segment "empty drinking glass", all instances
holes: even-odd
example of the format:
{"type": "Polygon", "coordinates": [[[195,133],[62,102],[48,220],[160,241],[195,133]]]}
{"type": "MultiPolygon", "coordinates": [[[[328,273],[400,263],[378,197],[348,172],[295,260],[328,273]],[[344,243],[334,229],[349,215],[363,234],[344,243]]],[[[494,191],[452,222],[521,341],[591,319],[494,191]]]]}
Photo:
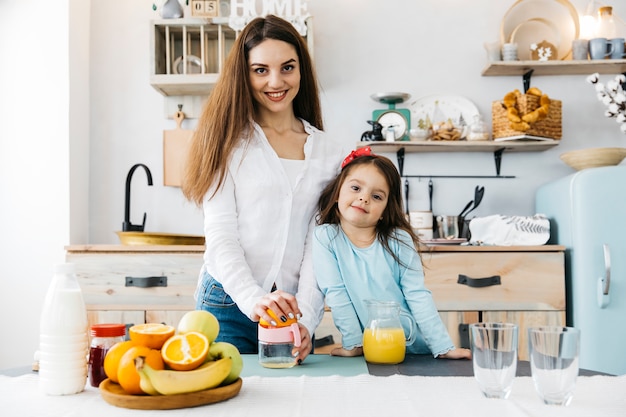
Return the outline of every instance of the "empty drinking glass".
{"type": "Polygon", "coordinates": [[[528,328],[530,361],[532,377],[535,387],[539,395],[546,404],[557,405],[568,405],[571,401],[579,369],[579,349],[580,331],[574,328],[566,327],[544,326],[545,327],[528,328]]]}
{"type": "Polygon", "coordinates": [[[470,332],[472,356],[474,375],[480,389],[487,398],[497,398],[506,399],[510,394],[517,368],[518,325],[509,323],[476,323],[470,325],[470,332]]]}

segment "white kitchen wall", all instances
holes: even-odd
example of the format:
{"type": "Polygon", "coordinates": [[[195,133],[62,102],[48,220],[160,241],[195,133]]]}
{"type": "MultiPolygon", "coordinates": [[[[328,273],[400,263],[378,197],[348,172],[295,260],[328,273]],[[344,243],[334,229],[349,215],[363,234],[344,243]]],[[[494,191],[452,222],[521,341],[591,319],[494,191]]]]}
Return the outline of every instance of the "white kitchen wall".
{"type": "MultiPolygon", "coordinates": [[[[87,100],[77,112],[74,105],[81,103],[79,90],[71,93],[70,78],[80,60],[70,57],[70,44],[80,53],[80,40],[70,41],[72,32],[69,22],[71,2],[78,12],[88,11],[89,4],[78,0],[5,0],[0,3],[0,52],[3,58],[0,67],[0,203],[0,330],[0,368],[31,364],[38,342],[39,316],[44,295],[56,264],[64,261],[64,245],[68,244],[73,223],[86,232],[88,194],[80,184],[89,175],[80,161],[86,161],[88,137],[81,121],[89,118],[87,100]],[[70,190],[79,192],[73,197],[70,190]],[[71,115],[78,116],[70,122],[71,115]]],[[[87,65],[78,70],[76,81],[88,77],[87,65]]],[[[88,30],[80,36],[88,40],[88,30]]]]}
{"type": "MultiPolygon", "coordinates": [[[[63,245],[117,243],[116,231],[122,228],[126,174],[132,165],[141,162],[151,167],[155,185],[148,188],[144,172],[136,171],[132,184],[131,221],[139,224],[145,211],[147,215],[146,231],[202,234],[201,211],[183,199],[180,189],[162,186],[162,130],[176,128],[173,120],[165,118],[165,99],[149,85],[149,20],[159,16],[152,10],[153,0],[0,0],[0,51],[4,57],[0,72],[0,207],[2,273],[0,277],[0,322],[4,334],[23,334],[24,344],[0,344],[0,368],[29,363],[36,348],[39,311],[52,265],[62,259],[63,245]]],[[[483,42],[499,39],[500,22],[515,0],[308,0],[309,10],[315,21],[315,59],[322,89],[326,131],[351,147],[369,127],[372,110],[382,107],[369,97],[374,93],[396,91],[410,93],[413,99],[430,94],[459,94],[473,101],[490,124],[492,103],[514,88],[522,89],[522,77],[483,77],[479,74],[487,62],[483,42]]],[[[572,149],[602,146],[626,146],[626,136],[620,133],[614,121],[604,118],[604,111],[585,75],[533,77],[532,84],[563,103],[563,141],[558,147],[542,152],[504,154],[501,173],[516,179],[435,179],[434,211],[457,214],[472,197],[475,185],[485,185],[485,198],[474,214],[480,216],[498,213],[525,215],[534,214],[534,192],[539,185],[574,172],[559,160],[559,154],[572,149]]],[[[406,155],[405,174],[438,174],[491,175],[495,173],[492,153],[429,153],[406,155]]],[[[411,179],[411,209],[427,208],[427,180],[411,179]]],[[[626,2],[613,0],[614,14],[626,19],[626,2]]],[[[587,0],[570,1],[581,12],[587,0]]],[[[183,128],[194,128],[196,120],[185,120],[183,128]]]]}
{"type": "MultiPolygon", "coordinates": [[[[470,2],[459,0],[416,1],[400,0],[311,0],[307,3],[315,21],[315,59],[323,92],[323,105],[327,133],[351,146],[358,141],[362,132],[368,129],[372,110],[381,107],[369,97],[372,93],[398,91],[411,94],[412,100],[427,94],[458,94],[472,100],[490,124],[492,103],[514,88],[522,89],[522,77],[483,77],[479,74],[487,62],[483,42],[498,40],[501,20],[514,1],[477,0],[470,2]]],[[[90,243],[118,243],[114,231],[120,229],[123,218],[124,185],[127,172],[134,163],[143,162],[149,166],[155,179],[154,187],[148,187],[143,172],[137,171],[132,184],[131,222],[140,224],[143,213],[147,213],[146,230],[202,234],[202,213],[183,198],[180,189],[162,186],[162,130],[175,128],[175,122],[164,118],[165,99],[149,85],[149,40],[148,21],[158,16],[151,9],[152,1],[92,0],[91,43],[91,80],[90,243]]],[[[473,213],[478,216],[497,213],[527,215],[534,213],[534,190],[543,183],[573,172],[559,160],[559,154],[568,150],[596,146],[623,146],[626,140],[615,123],[603,116],[604,108],[596,99],[592,86],[585,82],[586,75],[533,77],[532,83],[554,98],[563,101],[563,139],[560,145],[548,151],[516,154],[504,154],[501,174],[517,176],[513,179],[434,179],[434,210],[439,213],[457,214],[473,196],[474,187],[480,183],[486,190],[482,205],[473,213]]],[[[495,171],[492,153],[433,153],[407,155],[405,165],[406,174],[460,174],[493,175],[495,171]]],[[[411,179],[410,208],[427,209],[427,179],[411,179]]],[[[615,14],[626,17],[626,4],[614,1],[615,14]]],[[[586,0],[571,2],[580,10],[584,9],[586,0]]],[[[185,128],[195,128],[196,119],[185,121],[185,128]]]]}

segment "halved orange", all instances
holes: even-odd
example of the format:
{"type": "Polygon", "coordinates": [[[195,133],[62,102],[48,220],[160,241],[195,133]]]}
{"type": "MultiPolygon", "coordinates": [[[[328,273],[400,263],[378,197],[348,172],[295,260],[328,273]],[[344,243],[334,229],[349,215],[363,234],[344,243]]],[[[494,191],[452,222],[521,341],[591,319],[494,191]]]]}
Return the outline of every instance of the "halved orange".
{"type": "MultiPolygon", "coordinates": [[[[292,319],[288,317],[286,322],[282,322],[278,317],[275,312],[271,309],[267,309],[266,311],[268,315],[270,315],[276,324],[277,325],[273,327],[287,327],[294,323],[297,323],[297,319],[295,318],[292,319]]],[[[272,327],[270,326],[272,325],[262,318],[259,320],[259,324],[264,327],[267,328],[272,327]]]]}
{"type": "Polygon", "coordinates": [[[201,365],[206,360],[208,353],[210,344],[207,337],[203,334],[199,332],[189,332],[187,333],[174,335],[166,341],[161,350],[162,359],[171,369],[185,371],[194,369],[201,365]]]}
{"type": "Polygon", "coordinates": [[[129,338],[138,345],[145,346],[154,349],[161,349],[166,340],[175,334],[175,329],[173,326],[160,323],[146,323],[142,324],[138,324],[129,328],[129,338]]]}

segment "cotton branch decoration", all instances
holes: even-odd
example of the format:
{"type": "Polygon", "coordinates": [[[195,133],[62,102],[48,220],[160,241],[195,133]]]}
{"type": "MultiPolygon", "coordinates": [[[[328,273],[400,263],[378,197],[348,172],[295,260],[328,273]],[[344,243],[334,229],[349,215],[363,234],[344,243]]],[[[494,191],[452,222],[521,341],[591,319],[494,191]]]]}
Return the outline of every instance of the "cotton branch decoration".
{"type": "Polygon", "coordinates": [[[626,95],[624,88],[626,85],[626,74],[619,74],[614,79],[607,82],[606,85],[600,82],[599,73],[595,73],[586,78],[588,82],[595,85],[598,100],[602,102],[607,108],[604,114],[609,118],[614,118],[619,125],[621,132],[626,134],[626,95]]]}

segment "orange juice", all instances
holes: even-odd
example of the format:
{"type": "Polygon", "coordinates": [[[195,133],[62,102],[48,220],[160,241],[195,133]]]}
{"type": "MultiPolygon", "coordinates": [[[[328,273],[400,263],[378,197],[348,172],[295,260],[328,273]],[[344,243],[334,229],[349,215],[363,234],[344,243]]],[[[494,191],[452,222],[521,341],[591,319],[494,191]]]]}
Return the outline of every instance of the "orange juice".
{"type": "Polygon", "coordinates": [[[406,337],[403,328],[375,328],[377,329],[365,328],[363,338],[363,348],[365,359],[368,363],[387,364],[396,364],[401,362],[405,359],[406,341],[406,337]]]}

